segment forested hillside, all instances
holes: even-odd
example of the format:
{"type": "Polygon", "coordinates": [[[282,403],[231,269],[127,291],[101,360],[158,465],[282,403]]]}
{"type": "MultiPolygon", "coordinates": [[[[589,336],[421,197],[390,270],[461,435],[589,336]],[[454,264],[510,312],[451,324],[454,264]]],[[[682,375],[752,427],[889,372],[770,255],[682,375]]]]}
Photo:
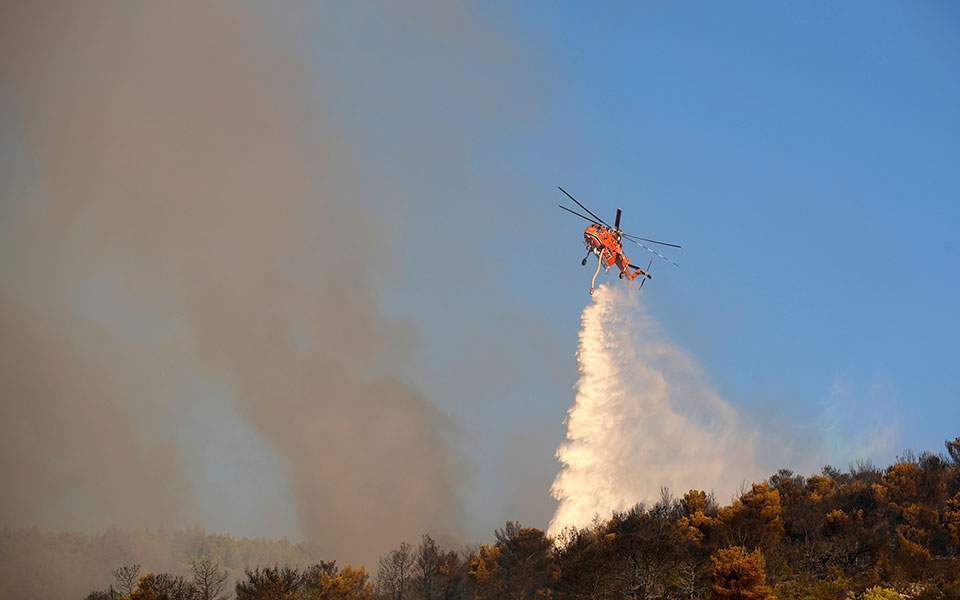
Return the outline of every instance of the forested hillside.
{"type": "Polygon", "coordinates": [[[156,572],[166,571],[180,575],[190,574],[192,560],[206,558],[228,572],[231,582],[244,574],[245,568],[261,565],[283,564],[298,567],[316,563],[321,559],[305,544],[293,544],[283,540],[236,538],[229,535],[211,534],[199,529],[179,531],[131,531],[113,530],[94,536],[75,533],[55,533],[32,529],[19,531],[0,531],[0,599],[36,600],[64,600],[83,597],[89,590],[104,587],[115,581],[112,572],[122,565],[138,564],[156,572]]]}
{"type": "Polygon", "coordinates": [[[53,582],[98,573],[102,590],[87,595],[89,600],[192,600],[235,597],[239,600],[433,600],[519,598],[591,599],[635,598],[652,599],[730,598],[757,599],[960,599],[960,440],[945,443],[947,454],[905,455],[883,470],[862,463],[844,472],[828,466],[819,474],[806,477],[784,470],[764,481],[748,486],[732,504],[720,506],[711,495],[694,489],[674,498],[665,490],[659,502],[613,515],[586,528],[568,531],[552,540],[543,531],[511,523],[496,532],[494,542],[467,549],[443,549],[427,534],[414,546],[404,543],[382,557],[376,573],[311,556],[307,546],[208,535],[198,531],[172,534],[163,547],[176,548],[163,557],[150,556],[150,533],[140,545],[112,538],[44,534],[34,531],[2,534],[3,598],[61,598],[53,582]],[[168,565],[169,573],[147,573],[138,564],[168,565]],[[136,546],[145,556],[132,555],[136,546]]]}

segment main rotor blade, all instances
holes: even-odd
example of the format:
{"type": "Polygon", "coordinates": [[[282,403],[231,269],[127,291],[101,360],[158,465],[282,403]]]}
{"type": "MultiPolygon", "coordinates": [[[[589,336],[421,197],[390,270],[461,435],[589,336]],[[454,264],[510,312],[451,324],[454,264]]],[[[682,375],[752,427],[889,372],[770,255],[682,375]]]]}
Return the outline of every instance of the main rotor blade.
{"type": "Polygon", "coordinates": [[[639,240],[666,246],[677,248],[682,248],[682,246],[680,245],[658,241],[628,234],[621,233],[621,236],[633,240],[639,240]]]}
{"type": "Polygon", "coordinates": [[[601,223],[598,223],[592,219],[583,215],[564,206],[558,204],[558,207],[586,220],[598,225],[601,223]]]}
{"type": "Polygon", "coordinates": [[[565,190],[562,187],[558,186],[558,189],[562,192],[575,203],[584,210],[595,219],[595,220],[609,228],[613,229],[612,227],[591,211],[585,206],[578,201],[570,194],[565,190]]]}
{"type": "Polygon", "coordinates": [[[679,268],[679,264],[668,258],[659,252],[631,238],[626,238],[628,239],[644,249],[654,254],[662,259],[679,268]]]}

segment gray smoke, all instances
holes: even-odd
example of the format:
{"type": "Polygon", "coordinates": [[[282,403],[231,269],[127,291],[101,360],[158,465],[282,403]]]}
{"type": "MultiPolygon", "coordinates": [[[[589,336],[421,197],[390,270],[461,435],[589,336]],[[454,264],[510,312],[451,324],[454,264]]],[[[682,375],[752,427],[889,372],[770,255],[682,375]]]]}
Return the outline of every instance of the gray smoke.
{"type": "MultiPolygon", "coordinates": [[[[204,520],[203,500],[196,490],[209,432],[223,431],[234,414],[283,459],[275,468],[256,470],[251,488],[289,485],[297,518],[274,514],[283,502],[262,507],[266,526],[297,523],[310,541],[340,560],[369,562],[386,548],[427,531],[456,532],[460,463],[449,441],[450,422],[414,385],[410,358],[416,354],[416,334],[407,324],[384,316],[375,277],[391,268],[397,237],[389,212],[369,200],[383,190],[325,106],[323,93],[312,86],[295,46],[251,9],[236,3],[53,3],[10,3],[0,10],[0,336],[0,479],[0,525],[12,527],[35,525],[92,530],[105,526],[168,527],[204,520]]],[[[223,497],[225,506],[246,500],[223,497]]]]}

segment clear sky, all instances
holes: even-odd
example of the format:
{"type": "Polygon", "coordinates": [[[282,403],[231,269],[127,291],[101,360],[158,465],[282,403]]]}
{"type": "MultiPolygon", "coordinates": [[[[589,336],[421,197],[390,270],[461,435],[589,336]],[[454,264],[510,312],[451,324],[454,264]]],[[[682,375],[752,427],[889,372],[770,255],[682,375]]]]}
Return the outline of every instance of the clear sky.
{"type": "Polygon", "coordinates": [[[384,59],[414,87],[350,104],[350,113],[388,163],[413,139],[430,139],[445,149],[425,171],[446,182],[433,213],[410,215],[409,231],[429,236],[449,227],[476,262],[440,272],[423,244],[413,244],[407,265],[424,273],[392,287],[395,311],[418,322],[427,348],[426,386],[440,402],[461,416],[485,512],[503,490],[503,470],[518,461],[541,486],[562,430],[560,421],[572,398],[577,321],[591,273],[579,266],[581,222],[556,208],[561,184],[603,217],[622,206],[626,231],[684,243],[680,271],[659,262],[646,300],[669,336],[699,360],[721,394],[761,427],[783,428],[786,442],[842,466],[859,456],[883,463],[905,448],[937,450],[960,430],[960,282],[960,207],[960,12],[953,3],[628,3],[565,3],[486,4],[472,10],[493,32],[508,41],[522,85],[464,62],[454,76],[432,81],[433,66],[413,70],[403,58],[384,59]],[[502,360],[497,377],[467,402],[453,398],[458,360],[502,360]],[[488,118],[456,89],[477,81],[495,109],[513,115],[509,127],[491,132],[488,118]],[[407,111],[423,111],[416,128],[431,122],[442,132],[422,133],[403,121],[407,111]],[[521,448],[534,459],[507,458],[521,448]]]}

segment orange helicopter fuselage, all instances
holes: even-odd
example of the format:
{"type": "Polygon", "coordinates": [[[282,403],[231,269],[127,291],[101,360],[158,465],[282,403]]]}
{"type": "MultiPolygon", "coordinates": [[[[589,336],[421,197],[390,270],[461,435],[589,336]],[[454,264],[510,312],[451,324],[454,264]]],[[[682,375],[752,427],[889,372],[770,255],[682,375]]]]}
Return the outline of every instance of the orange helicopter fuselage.
{"type": "Polygon", "coordinates": [[[631,268],[629,259],[623,252],[619,237],[615,231],[601,225],[591,224],[584,231],[584,241],[588,250],[598,255],[602,264],[606,269],[616,264],[622,275],[633,281],[642,271],[631,268]]]}

